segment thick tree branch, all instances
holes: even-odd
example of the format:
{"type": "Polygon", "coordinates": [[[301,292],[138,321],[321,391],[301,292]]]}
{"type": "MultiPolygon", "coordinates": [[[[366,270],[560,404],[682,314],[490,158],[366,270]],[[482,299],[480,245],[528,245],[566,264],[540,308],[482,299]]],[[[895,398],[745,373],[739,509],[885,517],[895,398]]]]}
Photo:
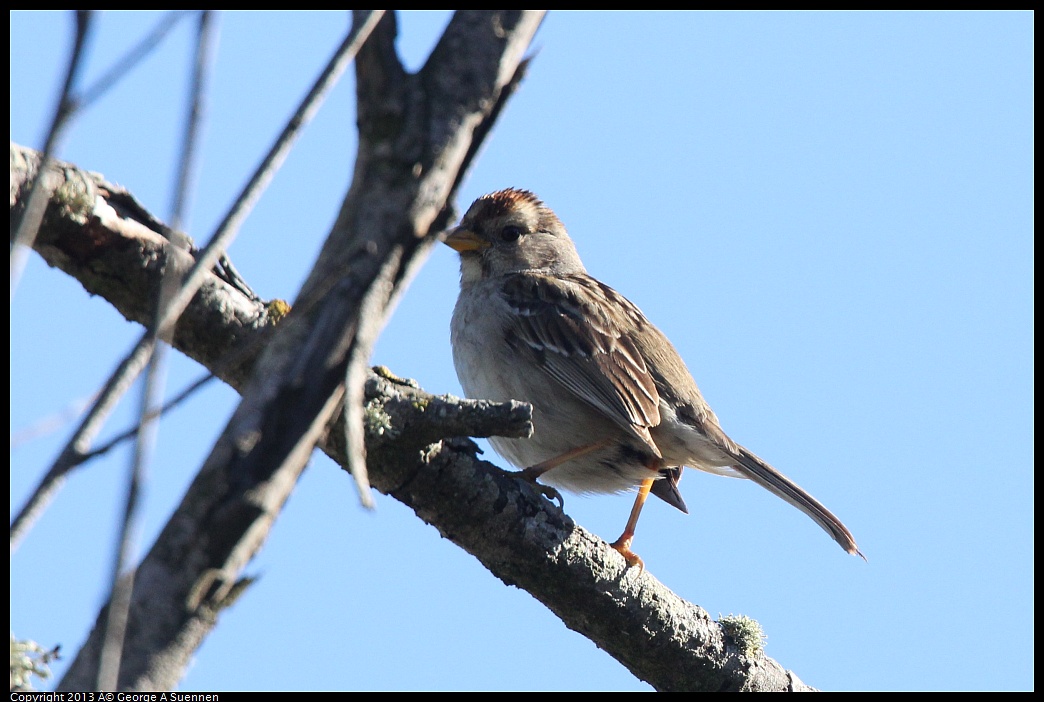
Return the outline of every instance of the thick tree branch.
{"type": "MultiPolygon", "coordinates": [[[[48,264],[76,278],[90,294],[106,298],[127,320],[148,326],[158,294],[164,261],[175,260],[180,269],[192,263],[189,239],[166,228],[142,208],[127,191],[106,181],[101,175],[79,169],[67,163],[55,162],[46,177],[52,181],[52,193],[34,248],[48,264]]],[[[269,307],[214,275],[208,276],[179,321],[172,345],[209,369],[229,385],[241,390],[257,354],[256,333],[270,324],[269,307]]],[[[10,147],[10,203],[12,224],[19,218],[27,195],[41,165],[38,152],[12,143],[10,147]]]]}
{"type": "MultiPolygon", "coordinates": [[[[399,61],[384,50],[395,39],[395,17],[359,11],[351,35],[366,36],[373,27],[375,42],[364,44],[357,61],[358,84],[365,85],[375,64],[397,79],[378,86],[373,103],[399,110],[382,112],[379,130],[366,129],[371,104],[359,104],[360,142],[355,178],[330,235],[287,320],[278,326],[258,359],[240,403],[181,504],[137,570],[118,688],[123,689],[166,689],[175,685],[192,653],[213,626],[216,614],[234,588],[240,572],[261,546],[327,424],[346,397],[349,465],[370,498],[364,475],[362,401],[364,366],[378,333],[409,276],[435,242],[436,218],[449,216],[448,204],[464,169],[476,126],[484,123],[516,68],[503,69],[512,56],[515,67],[538,26],[542,13],[511,11],[457,13],[446,34],[467,30],[470,41],[440,71],[469,79],[450,81],[429,92],[422,82],[387,69],[399,61]],[[383,101],[381,91],[399,99],[383,101]]],[[[99,638],[96,626],[60,684],[61,689],[84,689],[95,676],[99,638]]]]}
{"type": "MultiPolygon", "coordinates": [[[[746,657],[704,610],[677,597],[648,573],[626,568],[619,555],[522,482],[476,457],[471,443],[453,436],[524,435],[529,431],[527,405],[486,403],[434,396],[386,374],[365,373],[359,414],[364,424],[367,461],[373,486],[410,506],[421,518],[473,555],[503,582],[526,589],[575,630],[593,640],[637,675],[661,690],[780,690],[808,688],[769,658],[746,657]]],[[[327,354],[338,348],[344,361],[369,355],[351,325],[377,280],[391,284],[373,308],[382,318],[431,238],[452,217],[447,203],[473,150],[473,135],[484,134],[515,74],[506,53],[522,54],[518,42],[502,47],[492,80],[499,93],[462,100],[475,87],[439,88],[455,68],[442,62],[459,60],[470,25],[488,28],[489,16],[458,14],[422,72],[412,77],[400,72],[393,48],[394,26],[377,32],[375,43],[359,57],[360,151],[355,180],[330,239],[297,304],[302,322],[286,324],[288,338],[327,354]],[[332,313],[314,301],[330,298],[334,288],[341,297],[332,313]],[[366,283],[328,275],[330,270],[358,274],[366,283]],[[321,316],[348,313],[329,326],[317,322],[321,316]],[[437,94],[453,96],[441,109],[433,103],[437,94]]],[[[181,648],[129,684],[136,687],[172,687],[181,676],[181,651],[192,651],[239,588],[239,570],[260,543],[241,544],[239,533],[266,529],[293,482],[291,474],[228,472],[220,460],[208,462],[141,567],[132,616],[169,621],[181,648]],[[263,489],[278,488],[252,501],[234,497],[245,489],[263,489]]],[[[64,164],[57,171],[71,187],[57,187],[35,247],[47,261],[79,279],[86,289],[109,300],[129,319],[145,323],[158,282],[157,253],[177,247],[140,220],[121,218],[105,181],[64,164]]],[[[266,308],[215,277],[204,286],[178,324],[173,344],[242,392],[256,359],[252,353],[230,365],[229,352],[250,348],[266,332],[266,308]]],[[[34,172],[33,153],[12,144],[12,217],[34,172]]],[[[339,417],[329,422],[322,448],[343,466],[346,462],[345,437],[339,417]]],[[[330,376],[325,408],[343,377],[330,376]]],[[[71,690],[82,680],[73,669],[62,684],[71,690]]],[[[488,93],[491,82],[476,81],[488,93]]]]}
{"type": "MultiPolygon", "coordinates": [[[[375,488],[411,506],[421,518],[480,560],[502,581],[526,589],[576,630],[624,662],[639,677],[662,689],[807,689],[800,681],[769,659],[749,661],[731,646],[704,610],[681,600],[646,572],[638,577],[624,572],[622,561],[604,542],[580,528],[530,488],[477,458],[466,440],[438,441],[449,436],[521,436],[527,433],[528,407],[429,396],[417,387],[383,372],[370,375],[366,388],[367,453],[375,488]],[[653,657],[646,648],[651,631],[663,648],[653,657]],[[607,632],[598,622],[613,622],[607,632]]],[[[97,270],[141,269],[141,274],[119,276],[125,285],[109,284],[102,295],[121,311],[135,306],[126,301],[147,298],[161,273],[147,264],[157,259],[158,247],[174,246],[157,233],[130,226],[112,228],[98,243],[97,222],[89,222],[59,201],[52,201],[37,247],[48,261],[81,264],[61,266],[90,291],[97,289],[97,270]],[[86,265],[77,253],[90,247],[92,265],[86,265]]],[[[193,302],[180,324],[195,326],[245,346],[265,337],[264,324],[241,325],[238,316],[221,314],[224,309],[249,306],[239,291],[215,281],[216,292],[193,302]]],[[[179,326],[174,346],[212,370],[220,370],[225,354],[210,343],[198,343],[209,334],[182,334],[179,326]]],[[[32,164],[35,152],[12,145],[12,184],[32,164]]],[[[343,465],[343,441],[335,431],[323,450],[343,465]]],[[[61,163],[64,178],[104,181],[100,177],[61,163]]],[[[250,366],[249,360],[225,380],[238,390],[250,366]]],[[[265,313],[263,303],[252,303],[259,317],[265,313]]],[[[143,323],[146,313],[128,319],[143,323]]]]}

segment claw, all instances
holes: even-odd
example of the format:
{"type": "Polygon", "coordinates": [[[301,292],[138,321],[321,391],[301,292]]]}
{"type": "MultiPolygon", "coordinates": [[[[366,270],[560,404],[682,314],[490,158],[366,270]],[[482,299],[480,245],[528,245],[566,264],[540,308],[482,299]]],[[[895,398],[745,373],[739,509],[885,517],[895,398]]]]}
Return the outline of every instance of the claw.
{"type": "Polygon", "coordinates": [[[559,509],[564,509],[564,501],[560,492],[555,488],[537,483],[533,483],[537,490],[539,492],[547,499],[553,502],[557,502],[559,509]]]}
{"type": "Polygon", "coordinates": [[[622,535],[618,540],[610,544],[612,548],[622,555],[628,567],[639,566],[639,575],[644,569],[644,563],[642,559],[631,550],[630,546],[632,538],[631,536],[622,535]]]}
{"type": "Polygon", "coordinates": [[[514,474],[519,478],[528,482],[542,495],[547,499],[553,502],[557,502],[560,509],[564,509],[564,501],[560,492],[555,488],[537,482],[537,478],[545,471],[537,467],[530,467],[514,474]]]}

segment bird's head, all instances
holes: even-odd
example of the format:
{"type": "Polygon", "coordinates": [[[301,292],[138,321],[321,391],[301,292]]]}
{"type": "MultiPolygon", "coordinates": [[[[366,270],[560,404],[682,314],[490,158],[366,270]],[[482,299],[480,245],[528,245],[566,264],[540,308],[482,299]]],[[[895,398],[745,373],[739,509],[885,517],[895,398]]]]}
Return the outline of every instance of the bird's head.
{"type": "Polygon", "coordinates": [[[451,231],[445,243],[461,254],[462,283],[466,284],[489,278],[525,271],[556,275],[583,273],[585,269],[565,228],[554,212],[529,191],[516,189],[506,189],[480,197],[470,207],[462,219],[460,225],[451,231]]]}

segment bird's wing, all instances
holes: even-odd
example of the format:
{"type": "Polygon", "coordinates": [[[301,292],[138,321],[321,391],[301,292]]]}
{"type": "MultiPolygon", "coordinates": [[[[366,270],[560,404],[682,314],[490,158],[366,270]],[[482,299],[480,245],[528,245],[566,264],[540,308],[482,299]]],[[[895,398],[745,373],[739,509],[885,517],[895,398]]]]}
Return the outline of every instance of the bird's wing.
{"type": "Polygon", "coordinates": [[[576,396],[640,438],[659,454],[648,430],[660,423],[659,394],[645,361],[632,339],[633,333],[646,320],[635,306],[610,288],[585,275],[551,276],[523,273],[507,277],[501,290],[505,299],[515,312],[506,340],[523,352],[528,352],[542,370],[576,396]]]}

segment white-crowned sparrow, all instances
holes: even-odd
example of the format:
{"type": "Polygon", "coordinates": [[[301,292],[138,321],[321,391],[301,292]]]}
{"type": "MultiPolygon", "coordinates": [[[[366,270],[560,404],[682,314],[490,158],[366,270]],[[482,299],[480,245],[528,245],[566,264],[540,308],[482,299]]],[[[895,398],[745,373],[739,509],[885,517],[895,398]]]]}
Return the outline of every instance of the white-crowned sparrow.
{"type": "Polygon", "coordinates": [[[588,275],[563,224],[553,212],[528,190],[506,189],[477,199],[446,241],[461,257],[461,289],[450,327],[455,367],[465,393],[471,398],[525,401],[533,405],[534,434],[528,439],[491,438],[495,450],[523,470],[523,477],[579,493],[611,493],[640,487],[628,524],[614,546],[632,566],[642,562],[629,548],[639,514],[649,491],[687,513],[676,484],[685,465],[721,475],[749,478],[808,514],[849,553],[861,555],[849,530],[833,514],[800,487],[725,434],[674,346],[632,303],[605,284],[588,275]]]}

